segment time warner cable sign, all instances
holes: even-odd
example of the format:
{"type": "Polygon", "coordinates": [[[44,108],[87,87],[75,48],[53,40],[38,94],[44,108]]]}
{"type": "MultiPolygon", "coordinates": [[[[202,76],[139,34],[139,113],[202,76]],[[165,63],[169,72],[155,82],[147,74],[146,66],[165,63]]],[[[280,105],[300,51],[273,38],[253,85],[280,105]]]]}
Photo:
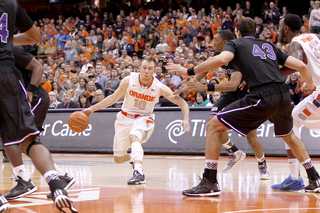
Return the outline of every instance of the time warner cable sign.
{"type": "MultiPolygon", "coordinates": [[[[76,133],[70,130],[67,123],[68,117],[72,111],[65,112],[61,110],[49,111],[43,126],[44,130],[41,134],[41,142],[48,147],[50,151],[63,152],[81,152],[112,153],[113,140],[114,134],[114,124],[117,112],[121,109],[104,109],[106,110],[95,112],[90,118],[90,123],[88,127],[84,132],[76,133]]],[[[210,109],[198,108],[190,111],[190,121],[191,129],[189,133],[184,131],[180,126],[182,118],[182,112],[171,106],[166,109],[162,108],[156,108],[155,112],[155,129],[149,141],[143,144],[144,149],[146,153],[177,154],[181,153],[190,154],[204,154],[206,135],[206,126],[209,115],[210,109]]],[[[285,146],[283,140],[274,136],[274,131],[273,124],[267,121],[258,128],[257,135],[265,150],[266,155],[286,155],[285,146]]],[[[320,144],[319,135],[304,127],[300,129],[301,131],[302,139],[310,155],[314,156],[320,154],[320,144]]],[[[228,133],[231,139],[236,145],[247,153],[252,154],[250,147],[247,143],[246,138],[229,129],[228,133]]],[[[221,153],[227,153],[222,147],[221,153]]]]}

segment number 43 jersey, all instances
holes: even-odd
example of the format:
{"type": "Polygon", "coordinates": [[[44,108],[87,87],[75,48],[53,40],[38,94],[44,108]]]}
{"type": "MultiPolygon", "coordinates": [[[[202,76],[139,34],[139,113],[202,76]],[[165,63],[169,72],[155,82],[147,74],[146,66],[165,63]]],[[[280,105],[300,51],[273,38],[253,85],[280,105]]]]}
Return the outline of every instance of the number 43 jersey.
{"type": "Polygon", "coordinates": [[[297,36],[292,39],[292,42],[296,42],[300,43],[306,55],[307,61],[307,66],[310,73],[312,77],[314,85],[317,87],[317,90],[320,90],[320,41],[316,34],[302,34],[298,36],[297,36]]]}
{"type": "Polygon", "coordinates": [[[150,85],[145,87],[141,83],[140,78],[140,74],[138,73],[132,73],[131,72],[130,77],[129,85],[126,91],[124,101],[122,105],[122,110],[128,113],[133,114],[138,114],[143,116],[147,116],[151,115],[154,109],[155,104],[159,102],[159,98],[160,90],[162,84],[160,81],[153,77],[150,85]]]}
{"type": "Polygon", "coordinates": [[[274,45],[273,44],[263,40],[257,39],[253,37],[244,37],[240,38],[226,42],[223,48],[223,51],[229,51],[233,53],[234,57],[231,62],[235,64],[239,69],[242,74],[244,79],[247,83],[249,88],[252,88],[260,85],[269,83],[274,82],[284,82],[284,78],[282,76],[280,72],[279,65],[283,65],[289,56],[289,55],[283,52],[274,45]]]}

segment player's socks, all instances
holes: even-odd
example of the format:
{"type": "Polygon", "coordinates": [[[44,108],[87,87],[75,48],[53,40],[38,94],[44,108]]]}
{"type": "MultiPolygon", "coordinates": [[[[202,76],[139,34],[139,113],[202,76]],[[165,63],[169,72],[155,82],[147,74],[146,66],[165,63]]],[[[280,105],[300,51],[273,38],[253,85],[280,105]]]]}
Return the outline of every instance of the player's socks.
{"type": "Polygon", "coordinates": [[[142,175],[143,175],[142,164],[140,163],[134,163],[134,170],[136,170],[142,175]]]}
{"type": "Polygon", "coordinates": [[[56,171],[58,175],[64,175],[67,173],[63,171],[59,168],[61,167],[58,167],[54,162],[54,166],[56,171]]]}
{"type": "Polygon", "coordinates": [[[308,178],[312,180],[316,180],[315,179],[319,178],[319,174],[318,173],[315,169],[310,158],[301,163],[304,167],[305,168],[308,175],[308,178]]]}
{"type": "Polygon", "coordinates": [[[13,168],[13,171],[14,177],[18,177],[18,176],[25,181],[29,181],[30,180],[30,176],[29,176],[28,172],[27,172],[24,164],[21,165],[13,168]]]}
{"type": "Polygon", "coordinates": [[[229,137],[229,139],[226,143],[222,144],[227,150],[229,153],[233,153],[239,150],[233,143],[230,139],[229,137]]]}
{"type": "Polygon", "coordinates": [[[289,165],[289,174],[290,174],[292,179],[295,180],[297,180],[300,176],[300,164],[299,160],[295,158],[290,158],[292,159],[288,159],[289,165]]]}

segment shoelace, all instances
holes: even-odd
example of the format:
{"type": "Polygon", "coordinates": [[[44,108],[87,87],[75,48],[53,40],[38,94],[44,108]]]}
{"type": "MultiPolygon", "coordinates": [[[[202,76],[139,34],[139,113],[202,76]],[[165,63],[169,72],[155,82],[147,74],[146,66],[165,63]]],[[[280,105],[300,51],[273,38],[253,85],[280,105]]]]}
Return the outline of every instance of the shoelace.
{"type": "Polygon", "coordinates": [[[236,158],[235,154],[230,154],[229,161],[227,165],[231,167],[233,167],[236,162],[234,161],[236,158]]]}
{"type": "Polygon", "coordinates": [[[267,167],[264,163],[264,165],[259,166],[260,173],[263,174],[267,174],[268,173],[267,168],[267,167]]]}

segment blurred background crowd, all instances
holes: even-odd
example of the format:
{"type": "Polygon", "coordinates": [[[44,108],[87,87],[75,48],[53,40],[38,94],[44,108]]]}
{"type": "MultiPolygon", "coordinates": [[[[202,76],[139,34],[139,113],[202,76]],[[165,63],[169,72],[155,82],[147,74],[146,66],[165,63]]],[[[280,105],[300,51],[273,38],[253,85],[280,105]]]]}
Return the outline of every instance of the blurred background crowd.
{"type": "MultiPolygon", "coordinates": [[[[131,0],[121,6],[108,5],[104,8],[90,7],[84,7],[80,9],[76,5],[69,9],[62,8],[58,13],[52,6],[50,12],[39,9],[36,13],[28,12],[41,34],[41,39],[40,43],[23,47],[37,58],[45,70],[41,80],[41,86],[48,92],[50,99],[50,108],[84,108],[101,101],[105,97],[111,95],[118,87],[122,79],[134,72],[139,72],[141,59],[146,56],[153,56],[157,63],[155,77],[174,91],[190,81],[191,77],[166,73],[165,63],[176,63],[185,67],[196,66],[216,54],[214,44],[216,34],[221,30],[229,30],[233,33],[238,20],[243,17],[250,17],[254,19],[257,25],[255,37],[271,42],[283,51],[287,51],[285,41],[280,41],[277,34],[279,22],[289,12],[286,6],[280,7],[278,1],[264,1],[260,9],[253,8],[250,1],[228,6],[224,8],[213,4],[199,5],[196,0],[188,4],[184,3],[167,5],[160,0],[134,7],[131,0]]],[[[212,106],[222,94],[221,92],[192,91],[180,95],[192,106],[212,106]]],[[[305,8],[306,13],[301,15],[303,22],[301,33],[320,33],[320,22],[316,21],[314,17],[319,14],[319,1],[310,1],[310,8],[305,8]]],[[[292,102],[296,105],[302,99],[309,95],[312,91],[300,91],[304,81],[297,72],[285,78],[291,92],[292,102]]],[[[201,82],[219,84],[229,80],[230,73],[222,68],[218,68],[209,72],[201,82]]],[[[162,97],[158,106],[173,106],[170,102],[162,97]]],[[[120,101],[111,107],[120,107],[122,102],[120,101]]]]}

